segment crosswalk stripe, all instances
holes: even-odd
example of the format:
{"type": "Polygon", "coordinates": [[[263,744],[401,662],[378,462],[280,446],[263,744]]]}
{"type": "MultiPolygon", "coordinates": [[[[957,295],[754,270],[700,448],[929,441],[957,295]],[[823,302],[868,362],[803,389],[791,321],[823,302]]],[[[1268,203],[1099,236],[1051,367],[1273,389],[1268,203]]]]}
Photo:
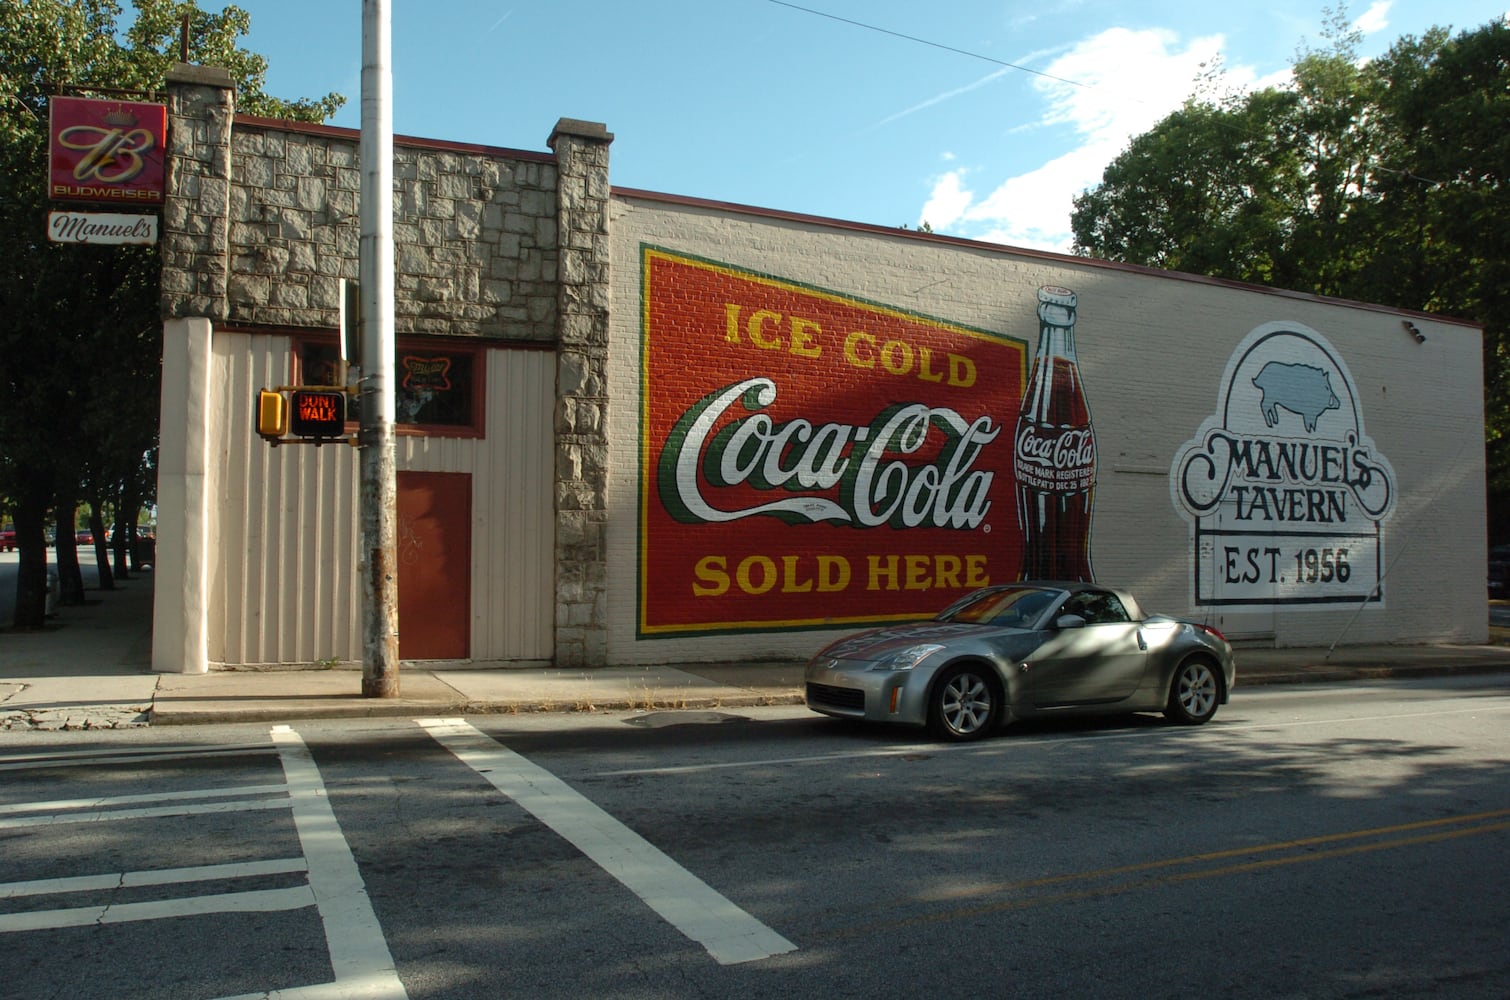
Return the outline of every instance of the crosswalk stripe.
{"type": "Polygon", "coordinates": [[[0,915],[0,933],[53,929],[235,912],[265,912],[297,909],[314,905],[315,899],[308,884],[289,888],[194,896],[139,903],[121,903],[0,915]]]}
{"type": "Polygon", "coordinates": [[[247,878],[306,871],[308,863],[302,858],[287,858],[251,862],[123,872],[0,883],[0,900],[30,896],[78,892],[106,891],[163,885],[247,878]]]}
{"type": "Polygon", "coordinates": [[[554,775],[519,756],[461,719],[416,719],[439,743],[498,789],[577,848],[636,895],[682,934],[702,945],[719,964],[739,964],[793,951],[796,946],[743,910],[554,775]]]}

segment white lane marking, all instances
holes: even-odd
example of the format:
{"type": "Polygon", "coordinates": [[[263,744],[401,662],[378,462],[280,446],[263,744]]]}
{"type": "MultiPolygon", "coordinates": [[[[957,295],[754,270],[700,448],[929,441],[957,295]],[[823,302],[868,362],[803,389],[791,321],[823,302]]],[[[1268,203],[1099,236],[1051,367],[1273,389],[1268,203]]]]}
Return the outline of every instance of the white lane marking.
{"type": "Polygon", "coordinates": [[[41,755],[16,758],[0,758],[0,771],[33,770],[65,767],[94,766],[109,764],[125,764],[213,757],[228,757],[257,755],[266,756],[271,752],[268,747],[257,749],[234,749],[227,751],[210,750],[198,751],[151,751],[144,753],[121,754],[113,751],[109,756],[99,756],[86,753],[41,755]]]}
{"type": "Polygon", "coordinates": [[[192,745],[188,744],[86,749],[80,748],[48,752],[42,751],[9,755],[0,755],[0,761],[17,763],[27,761],[41,762],[61,760],[87,761],[93,759],[125,756],[157,758],[166,756],[169,760],[182,755],[207,755],[252,752],[268,755],[274,751],[266,743],[243,743],[234,744],[192,745]]]}
{"type": "Polygon", "coordinates": [[[768,766],[820,763],[856,759],[869,759],[949,752],[962,752],[972,749],[979,751],[979,747],[939,744],[920,744],[901,748],[876,749],[740,761],[715,762],[701,764],[613,770],[598,772],[599,777],[646,775],[669,775],[768,766]]]}
{"type": "Polygon", "coordinates": [[[757,960],[796,950],[796,946],[738,907],[554,775],[519,756],[461,719],[420,719],[415,721],[455,756],[594,861],[685,936],[701,944],[718,963],[727,965],[757,960]]]}
{"type": "Polygon", "coordinates": [[[239,912],[268,912],[305,908],[315,902],[308,884],[289,888],[186,897],[149,902],[116,904],[0,915],[0,933],[53,929],[176,917],[239,912]]]}
{"type": "Polygon", "coordinates": [[[78,812],[0,819],[0,830],[42,826],[100,822],[112,822],[116,820],[170,817],[290,808],[291,804],[287,798],[205,803],[132,809],[99,810],[87,813],[78,812]]]}
{"type": "Polygon", "coordinates": [[[248,795],[280,794],[286,792],[286,786],[282,784],[262,784],[170,792],[98,797],[89,799],[56,800],[9,804],[0,804],[0,815],[30,812],[55,811],[59,812],[72,809],[99,808],[148,802],[187,801],[248,795]]]}
{"type": "Polygon", "coordinates": [[[279,725],[270,730],[287,780],[295,826],[308,867],[309,887],[321,917],[338,994],[343,997],[408,999],[354,858],[331,807],[318,769],[303,739],[287,725],[279,725]]]}
{"type": "Polygon", "coordinates": [[[6,883],[0,883],[0,900],[29,896],[64,893],[102,891],[192,882],[228,880],[307,871],[307,861],[301,857],[250,862],[65,877],[6,883]]]}
{"type": "Polygon", "coordinates": [[[339,982],[304,986],[219,998],[217,1000],[355,1000],[359,998],[385,996],[386,980],[380,975],[356,976],[339,982]]]}

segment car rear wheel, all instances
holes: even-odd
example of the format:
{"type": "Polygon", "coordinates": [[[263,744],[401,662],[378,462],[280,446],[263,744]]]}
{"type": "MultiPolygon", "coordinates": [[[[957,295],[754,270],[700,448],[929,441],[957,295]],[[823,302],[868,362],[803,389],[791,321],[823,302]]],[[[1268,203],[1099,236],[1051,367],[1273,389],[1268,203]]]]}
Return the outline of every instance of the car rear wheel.
{"type": "Polygon", "coordinates": [[[1172,681],[1168,703],[1164,714],[1170,720],[1181,724],[1198,725],[1209,721],[1215,714],[1219,702],[1220,684],[1211,662],[1199,658],[1186,661],[1179,666],[1172,681]]]}
{"type": "Polygon", "coordinates": [[[993,679],[984,667],[963,666],[950,669],[937,680],[929,697],[929,730],[937,738],[953,741],[965,741],[981,738],[994,727],[1001,714],[1002,700],[993,679]]]}

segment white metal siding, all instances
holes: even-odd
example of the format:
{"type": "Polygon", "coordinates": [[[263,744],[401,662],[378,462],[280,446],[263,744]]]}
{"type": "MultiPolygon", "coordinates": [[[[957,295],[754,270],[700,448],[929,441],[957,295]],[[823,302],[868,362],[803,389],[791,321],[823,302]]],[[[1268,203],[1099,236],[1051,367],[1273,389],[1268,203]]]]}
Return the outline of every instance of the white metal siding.
{"type": "Polygon", "coordinates": [[[454,470],[428,464],[425,445],[445,447],[448,439],[401,438],[399,468],[441,471],[469,471],[473,473],[472,660],[547,663],[553,654],[555,561],[553,512],[555,354],[540,350],[494,351],[487,354],[487,421],[485,438],[479,441],[449,440],[474,446],[471,466],[454,470]]]}
{"type": "MultiPolygon", "coordinates": [[[[321,660],[359,661],[361,656],[358,556],[358,455],[349,445],[271,447],[255,435],[253,409],[257,388],[288,383],[290,338],[217,332],[210,393],[213,439],[224,444],[212,472],[216,522],[211,528],[210,663],[232,665],[311,665],[321,660]]],[[[554,554],[552,492],[555,359],[551,351],[492,350],[486,354],[486,436],[480,439],[399,436],[396,466],[401,470],[459,472],[472,474],[471,650],[474,664],[504,661],[546,662],[551,658],[554,602],[554,554]]]]}

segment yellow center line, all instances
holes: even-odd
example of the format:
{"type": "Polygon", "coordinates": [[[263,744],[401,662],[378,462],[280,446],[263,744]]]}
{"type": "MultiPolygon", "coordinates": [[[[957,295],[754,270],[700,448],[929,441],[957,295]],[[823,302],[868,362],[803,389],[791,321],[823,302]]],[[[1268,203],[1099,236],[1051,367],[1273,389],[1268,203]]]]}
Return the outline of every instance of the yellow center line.
{"type": "Polygon", "coordinates": [[[1042,887],[1070,882],[1104,879],[1143,872],[1283,851],[1295,851],[1322,845],[1362,839],[1383,837],[1439,827],[1481,822],[1510,816],[1510,808],[1441,819],[1420,821],[1342,833],[1315,836],[1261,845],[1241,847],[1162,860],[1014,882],[989,884],[950,892],[944,898],[965,898],[1042,887]]]}
{"type": "Polygon", "coordinates": [[[851,937],[1057,904],[1118,895],[1195,880],[1235,875],[1392,849],[1396,849],[1510,830],[1510,808],[1436,820],[1430,820],[1191,855],[1137,864],[1006,883],[997,883],[909,901],[923,903],[998,895],[1078,882],[1110,881],[1125,876],[1280,852],[1307,852],[1181,872],[1173,872],[1140,879],[967,906],[955,906],[927,914],[824,931],[813,936],[818,939],[851,937]],[[1306,849],[1329,844],[1343,845],[1319,852],[1306,849]],[[1346,843],[1373,838],[1369,843],[1346,843]]]}

